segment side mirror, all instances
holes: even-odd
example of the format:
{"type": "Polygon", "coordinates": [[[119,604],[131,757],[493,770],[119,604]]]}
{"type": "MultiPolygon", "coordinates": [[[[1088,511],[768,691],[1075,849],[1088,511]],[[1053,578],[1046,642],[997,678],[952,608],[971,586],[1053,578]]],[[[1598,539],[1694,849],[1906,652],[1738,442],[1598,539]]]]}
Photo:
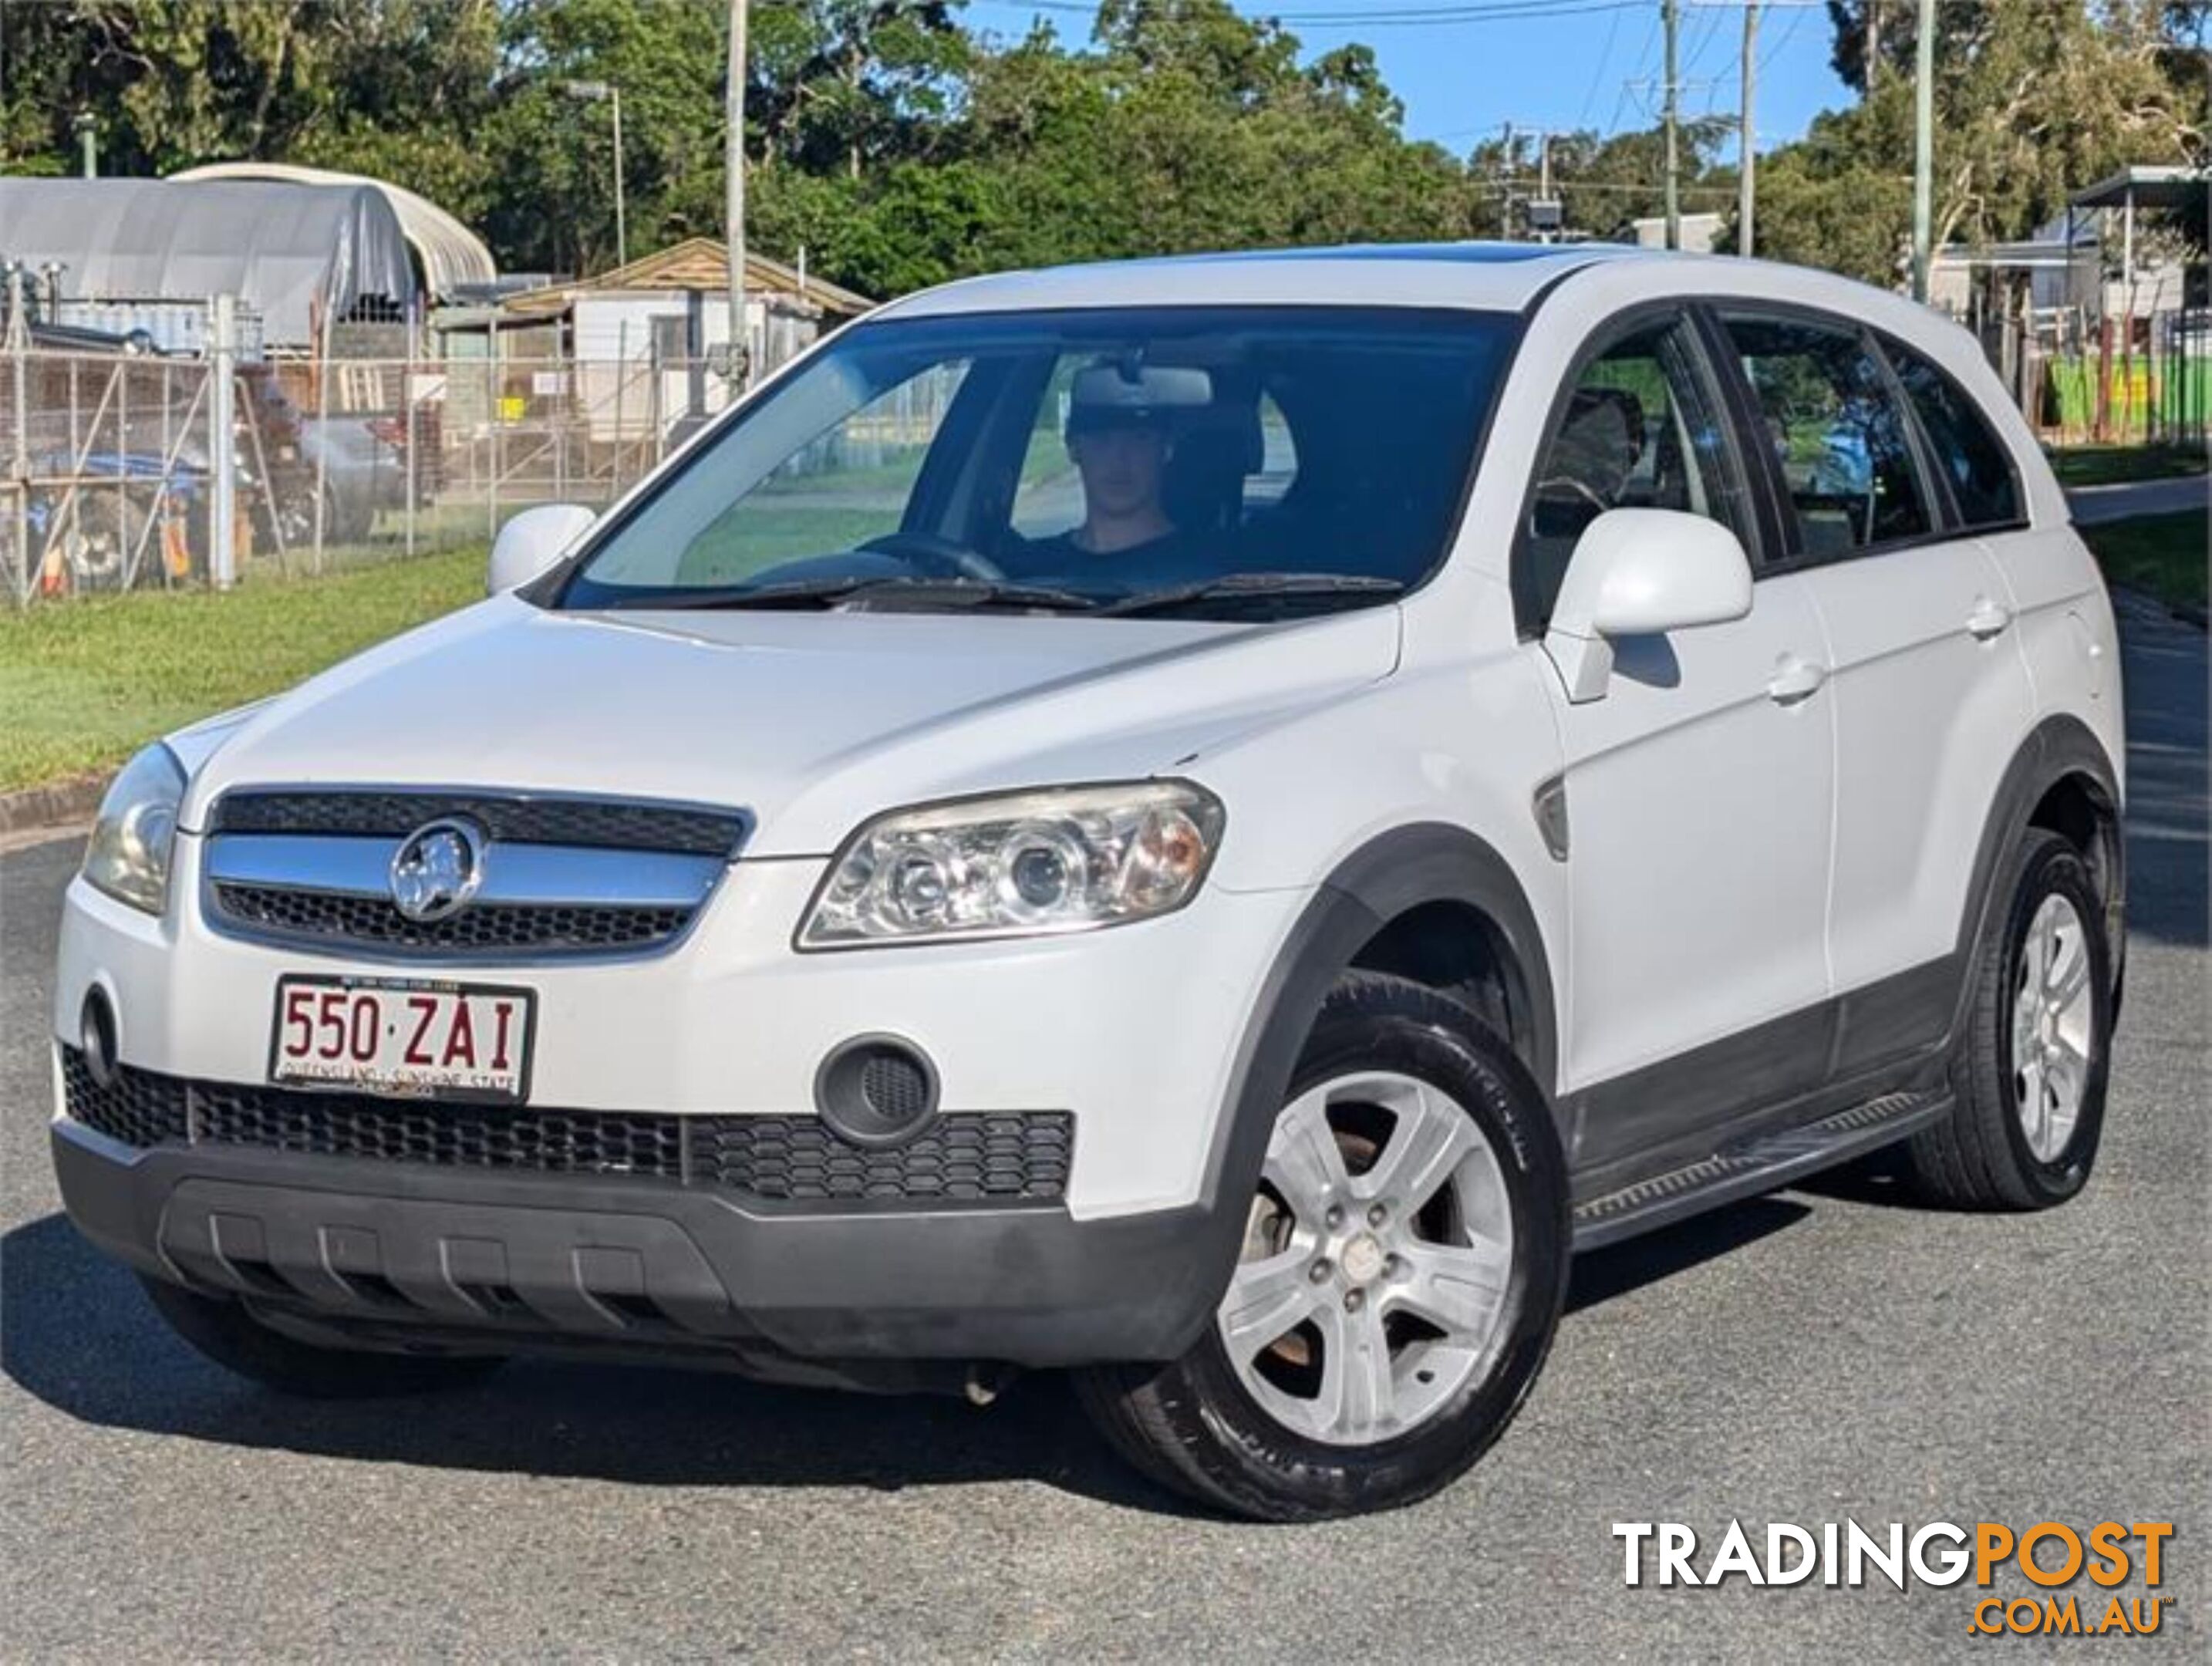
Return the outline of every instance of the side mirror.
{"type": "Polygon", "coordinates": [[[1562,676],[1570,702],[1579,703],[1602,697],[1613,669],[1613,639],[1718,623],[1743,617],[1751,611],[1753,587],[1747,556],[1735,532],[1716,521],[1682,511],[1620,508],[1600,514],[1582,533],[1573,550],[1547,629],[1544,647],[1562,676]]]}
{"type": "Polygon", "coordinates": [[[488,566],[487,593],[495,595],[514,589],[546,572],[597,520],[592,511],[577,505],[557,504],[535,507],[515,514],[502,526],[494,543],[488,566]]]}

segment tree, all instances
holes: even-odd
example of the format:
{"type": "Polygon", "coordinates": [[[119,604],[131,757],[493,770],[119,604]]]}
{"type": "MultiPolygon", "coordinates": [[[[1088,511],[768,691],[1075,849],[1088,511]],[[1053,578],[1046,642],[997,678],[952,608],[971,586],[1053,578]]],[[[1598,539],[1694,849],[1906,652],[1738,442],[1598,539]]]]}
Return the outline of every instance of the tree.
{"type": "MultiPolygon", "coordinates": [[[[2206,141],[2202,63],[2176,51],[2175,11],[2160,0],[1948,0],[1937,15],[1933,233],[1937,247],[1959,240],[1976,246],[2027,236],[2063,210],[2069,192],[2129,163],[2201,160],[2206,141]]],[[[1856,108],[1817,117],[1806,138],[1761,164],[1759,213],[1761,252],[1893,284],[1909,245],[1913,155],[1911,65],[1914,43],[1907,7],[1899,3],[1883,7],[1879,52],[1902,72],[1882,75],[1856,108]]],[[[1831,0],[1838,27],[1837,67],[1863,80],[1864,0],[1831,0]]]]}

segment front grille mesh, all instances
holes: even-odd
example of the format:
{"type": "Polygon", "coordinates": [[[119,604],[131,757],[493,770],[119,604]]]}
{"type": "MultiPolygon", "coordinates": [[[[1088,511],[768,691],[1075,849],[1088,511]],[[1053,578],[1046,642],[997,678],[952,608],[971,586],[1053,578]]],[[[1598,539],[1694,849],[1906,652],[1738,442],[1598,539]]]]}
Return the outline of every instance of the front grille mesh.
{"type": "Polygon", "coordinates": [[[670,1180],[683,1178],[683,1131],[680,1119],[650,1114],[489,1109],[477,1105],[398,1101],[365,1096],[198,1084],[193,1093],[197,1138],[205,1141],[321,1156],[340,1156],[453,1167],[526,1170],[550,1174],[623,1174],[670,1180]]]}
{"type": "Polygon", "coordinates": [[[1057,1199],[1065,1193],[1072,1153],[1073,1117],[1066,1113],[989,1114],[957,1113],[942,1116],[912,1141],[888,1150],[853,1146],[814,1117],[771,1116],[719,1119],[695,1137],[694,1170],[729,1189],[763,1198],[807,1201],[940,1198],[948,1201],[1057,1199]]]}
{"type": "Polygon", "coordinates": [[[67,1106],[70,1117],[104,1134],[139,1149],[185,1140],[188,1132],[184,1085],[174,1079],[124,1067],[106,1087],[96,1084],[82,1050],[64,1048],[62,1062],[67,1106]]]}
{"type": "Polygon", "coordinates": [[[1065,1197],[1072,1159],[1073,1116],[1066,1112],[945,1114],[909,1143],[881,1151],[854,1146],[811,1116],[693,1116],[498,1107],[246,1085],[196,1082],[125,1067],[107,1088],[95,1085],[80,1049],[62,1049],[66,1111],[72,1119],[137,1148],[190,1142],[448,1168],[640,1177],[778,1203],[835,1205],[894,1201],[911,1205],[1049,1203],[1065,1197]]]}
{"type": "Polygon", "coordinates": [[[622,800],[535,798],[491,794],[353,790],[234,790],[222,796],[214,808],[210,832],[403,836],[430,821],[458,816],[475,820],[494,841],[645,850],[720,856],[733,854],[748,829],[745,817],[738,812],[622,800]]]}
{"type": "Polygon", "coordinates": [[[694,910],[677,907],[476,904],[445,919],[428,923],[409,921],[386,899],[217,881],[210,886],[217,911],[227,921],[257,931],[380,945],[387,948],[487,954],[520,950],[550,953],[602,952],[659,945],[682,932],[694,910]]]}

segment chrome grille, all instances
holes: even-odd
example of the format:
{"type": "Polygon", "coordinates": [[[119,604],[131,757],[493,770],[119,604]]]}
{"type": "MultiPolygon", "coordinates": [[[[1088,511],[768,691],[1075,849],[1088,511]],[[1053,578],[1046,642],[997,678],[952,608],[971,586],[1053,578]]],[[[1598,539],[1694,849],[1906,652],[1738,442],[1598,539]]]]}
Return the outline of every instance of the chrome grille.
{"type": "Polygon", "coordinates": [[[383,958],[538,959],[657,952],[681,936],[710,894],[750,825],[744,812],[639,802],[477,793],[254,788],[227,792],[211,809],[204,864],[204,909],[211,926],[230,933],[330,954],[356,950],[383,958]],[[481,860],[466,901],[457,909],[428,921],[409,917],[393,902],[393,860],[412,834],[440,820],[468,823],[481,860]]]}

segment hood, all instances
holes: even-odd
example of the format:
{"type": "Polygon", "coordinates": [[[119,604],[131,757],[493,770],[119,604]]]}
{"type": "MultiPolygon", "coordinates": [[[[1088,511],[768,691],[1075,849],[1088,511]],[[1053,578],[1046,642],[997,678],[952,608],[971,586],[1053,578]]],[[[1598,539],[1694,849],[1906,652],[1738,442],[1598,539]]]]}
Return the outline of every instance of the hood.
{"type": "Polygon", "coordinates": [[[1279,625],[1000,615],[755,611],[556,613],[503,595],[380,646],[246,714],[207,756],[187,792],[183,825],[198,830],[211,799],[234,784],[453,786],[661,799],[744,807],[757,818],[748,855],[825,855],[870,814],[939,797],[1061,782],[1137,778],[1190,766],[1212,746],[1389,674],[1398,654],[1398,611],[1385,605],[1279,625]]]}

